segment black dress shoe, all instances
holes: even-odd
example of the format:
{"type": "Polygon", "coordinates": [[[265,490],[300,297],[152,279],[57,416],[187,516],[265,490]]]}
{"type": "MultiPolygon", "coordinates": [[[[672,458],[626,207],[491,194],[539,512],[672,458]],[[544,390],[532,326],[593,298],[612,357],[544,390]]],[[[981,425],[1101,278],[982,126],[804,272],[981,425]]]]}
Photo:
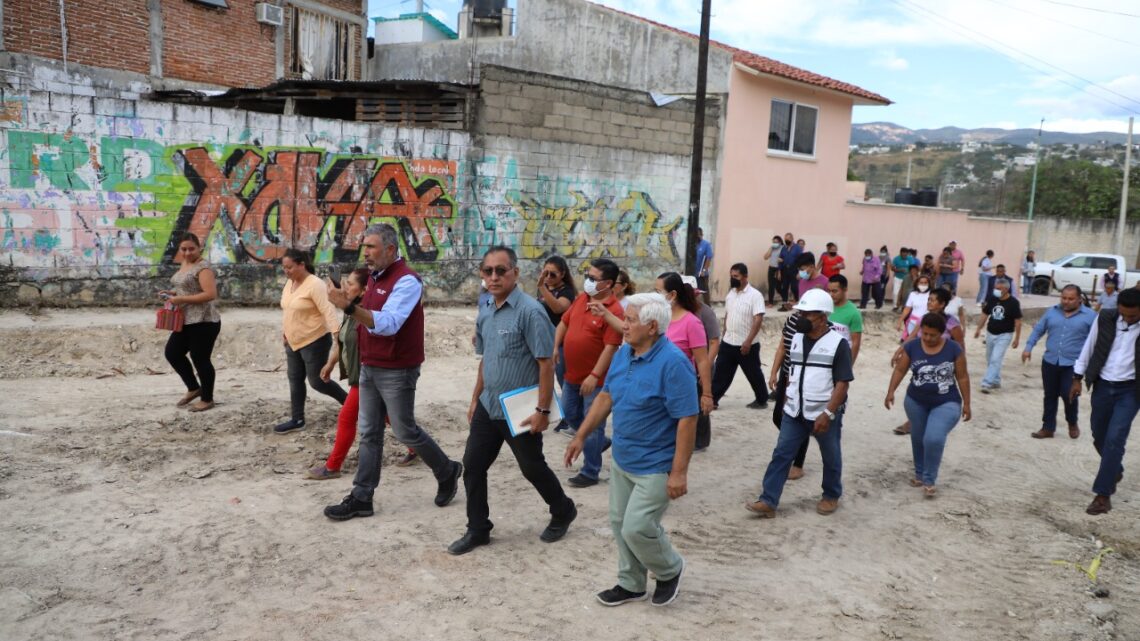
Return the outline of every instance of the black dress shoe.
{"type": "Polygon", "coordinates": [[[574,487],[579,488],[591,487],[599,483],[598,479],[589,478],[580,473],[579,474],[568,479],[568,484],[574,487]]]}
{"type": "Polygon", "coordinates": [[[488,545],[490,541],[489,533],[478,533],[468,530],[462,537],[451,544],[448,548],[448,552],[453,555],[462,555],[471,551],[480,546],[488,545]]]}
{"type": "Polygon", "coordinates": [[[278,434],[282,434],[302,428],[305,426],[305,421],[303,418],[299,419],[294,418],[274,426],[273,431],[278,434]]]}
{"type": "Polygon", "coordinates": [[[571,509],[568,514],[560,517],[553,517],[549,524],[541,534],[540,539],[548,543],[557,541],[564,537],[568,531],[570,525],[575,519],[577,515],[577,510],[575,505],[571,502],[571,509]]]}
{"type": "Polygon", "coordinates": [[[452,462],[452,473],[444,480],[439,482],[438,491],[434,501],[438,507],[443,507],[449,504],[456,495],[459,481],[462,478],[463,466],[460,462],[452,462]]]}
{"type": "Polygon", "coordinates": [[[324,509],[324,515],[333,520],[343,521],[356,517],[369,517],[374,515],[372,502],[367,502],[356,499],[353,495],[349,494],[340,504],[328,506],[324,509]]]}

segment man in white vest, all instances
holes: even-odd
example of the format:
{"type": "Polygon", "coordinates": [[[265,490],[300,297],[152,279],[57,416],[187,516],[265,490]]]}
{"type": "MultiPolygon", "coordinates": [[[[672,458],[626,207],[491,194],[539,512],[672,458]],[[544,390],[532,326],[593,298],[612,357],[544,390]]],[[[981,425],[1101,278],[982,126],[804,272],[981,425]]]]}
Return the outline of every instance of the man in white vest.
{"type": "Polygon", "coordinates": [[[763,518],[774,518],[784,486],[797,451],[810,436],[816,436],[823,460],[822,497],[815,510],[822,515],[830,515],[837,509],[842,492],[841,425],[849,384],[853,379],[851,346],[839,333],[829,328],[828,317],[834,310],[832,298],[825,290],[806,291],[794,308],[800,312],[800,320],[787,357],[791,365],[780,433],[770,462],[764,475],[762,492],[755,502],[746,503],[746,509],[763,518]]]}

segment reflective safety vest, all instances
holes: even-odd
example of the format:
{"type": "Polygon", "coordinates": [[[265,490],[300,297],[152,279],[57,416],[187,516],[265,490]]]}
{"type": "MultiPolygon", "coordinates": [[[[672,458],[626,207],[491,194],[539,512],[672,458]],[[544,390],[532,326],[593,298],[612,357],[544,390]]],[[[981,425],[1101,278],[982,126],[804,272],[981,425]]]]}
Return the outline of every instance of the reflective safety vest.
{"type": "Polygon", "coordinates": [[[833,370],[836,353],[839,346],[844,339],[841,334],[833,330],[826,333],[816,341],[809,354],[804,354],[804,334],[798,333],[793,337],[790,351],[788,355],[791,365],[784,407],[785,413],[793,418],[801,416],[808,420],[814,420],[820,416],[830,400],[834,387],[833,370]]]}

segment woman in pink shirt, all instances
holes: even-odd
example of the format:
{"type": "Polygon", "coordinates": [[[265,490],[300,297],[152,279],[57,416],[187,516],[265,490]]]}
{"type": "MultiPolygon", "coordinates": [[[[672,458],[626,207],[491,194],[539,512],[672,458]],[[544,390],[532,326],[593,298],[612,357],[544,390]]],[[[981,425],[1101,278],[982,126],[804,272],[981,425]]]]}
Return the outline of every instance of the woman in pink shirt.
{"type": "MultiPolygon", "coordinates": [[[[700,395],[701,414],[698,418],[698,433],[703,429],[701,423],[708,425],[709,415],[713,408],[711,365],[709,357],[707,337],[702,323],[697,315],[699,310],[695,296],[690,288],[685,286],[680,275],[675,272],[667,272],[658,277],[656,284],[656,291],[664,296],[671,306],[672,314],[671,321],[665,336],[686,354],[694,365],[698,375],[698,391],[700,395]]],[[[711,431],[711,425],[707,428],[711,431]]]]}

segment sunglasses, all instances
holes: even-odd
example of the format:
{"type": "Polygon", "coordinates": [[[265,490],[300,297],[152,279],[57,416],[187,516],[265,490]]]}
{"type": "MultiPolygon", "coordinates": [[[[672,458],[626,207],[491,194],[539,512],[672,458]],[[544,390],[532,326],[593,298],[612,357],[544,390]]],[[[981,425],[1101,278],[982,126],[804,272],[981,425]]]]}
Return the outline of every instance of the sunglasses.
{"type": "Polygon", "coordinates": [[[511,269],[511,268],[500,266],[494,267],[482,267],[480,270],[483,275],[488,277],[493,274],[497,275],[501,277],[507,274],[511,269]]]}

